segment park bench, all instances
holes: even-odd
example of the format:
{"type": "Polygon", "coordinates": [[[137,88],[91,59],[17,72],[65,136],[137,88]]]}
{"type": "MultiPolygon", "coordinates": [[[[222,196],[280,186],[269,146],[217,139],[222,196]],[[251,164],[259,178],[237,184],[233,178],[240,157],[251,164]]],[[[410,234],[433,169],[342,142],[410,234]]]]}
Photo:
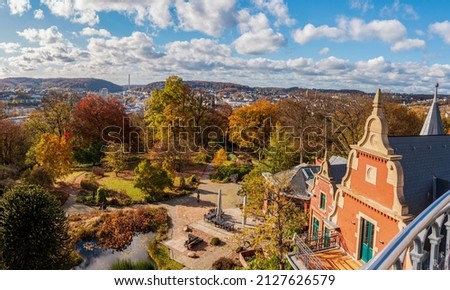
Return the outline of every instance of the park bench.
{"type": "Polygon", "coordinates": [[[188,240],[185,241],[184,246],[189,250],[190,250],[195,246],[200,243],[204,240],[199,237],[189,233],[188,236],[188,240]]]}

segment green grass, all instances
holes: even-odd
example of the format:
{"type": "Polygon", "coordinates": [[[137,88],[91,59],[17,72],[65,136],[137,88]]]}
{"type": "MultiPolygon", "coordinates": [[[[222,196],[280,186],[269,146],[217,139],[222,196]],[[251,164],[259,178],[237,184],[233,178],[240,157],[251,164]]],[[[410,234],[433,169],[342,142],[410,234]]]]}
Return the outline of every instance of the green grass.
{"type": "Polygon", "coordinates": [[[105,177],[97,180],[99,184],[107,188],[112,190],[125,192],[128,196],[129,195],[133,202],[142,202],[145,196],[143,192],[139,189],[134,187],[134,184],[132,180],[126,180],[119,177],[116,177],[114,173],[109,172],[105,174],[105,177]]]}
{"type": "Polygon", "coordinates": [[[155,237],[149,244],[148,251],[148,253],[152,260],[154,260],[159,270],[181,270],[184,266],[176,261],[171,259],[170,256],[169,249],[165,246],[157,241],[155,237]]]}
{"type": "Polygon", "coordinates": [[[152,261],[148,260],[139,260],[134,262],[130,260],[118,260],[114,262],[113,262],[110,268],[112,270],[155,270],[155,266],[152,261]]]}

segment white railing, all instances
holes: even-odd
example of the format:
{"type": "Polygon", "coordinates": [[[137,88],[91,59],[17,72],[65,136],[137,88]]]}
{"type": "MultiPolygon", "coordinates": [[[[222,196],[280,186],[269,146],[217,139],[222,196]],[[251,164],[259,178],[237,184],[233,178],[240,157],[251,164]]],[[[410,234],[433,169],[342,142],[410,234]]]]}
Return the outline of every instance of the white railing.
{"type": "Polygon", "coordinates": [[[418,270],[427,269],[433,270],[436,269],[449,269],[450,259],[450,191],[447,191],[420,214],[398,234],[388,245],[361,268],[366,270],[387,269],[401,269],[410,268],[418,270]],[[445,231],[445,235],[441,234],[445,231]]]}

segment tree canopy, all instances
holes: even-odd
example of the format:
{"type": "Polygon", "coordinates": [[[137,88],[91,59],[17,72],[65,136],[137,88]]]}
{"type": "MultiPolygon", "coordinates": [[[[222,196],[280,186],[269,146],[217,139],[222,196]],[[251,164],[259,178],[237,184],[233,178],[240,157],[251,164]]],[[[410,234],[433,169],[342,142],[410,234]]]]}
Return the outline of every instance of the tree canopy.
{"type": "Polygon", "coordinates": [[[6,193],[0,201],[0,259],[7,269],[37,269],[41,270],[48,269],[65,269],[69,260],[69,255],[70,251],[68,242],[69,238],[67,231],[66,217],[57,198],[41,187],[33,185],[18,185],[6,193]]]}

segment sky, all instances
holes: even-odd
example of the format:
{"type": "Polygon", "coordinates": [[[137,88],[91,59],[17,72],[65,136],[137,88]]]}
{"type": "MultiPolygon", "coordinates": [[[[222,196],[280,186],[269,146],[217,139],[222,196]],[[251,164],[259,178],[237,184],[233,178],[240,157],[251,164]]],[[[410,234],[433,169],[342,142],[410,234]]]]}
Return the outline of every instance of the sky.
{"type": "Polygon", "coordinates": [[[333,89],[357,89],[372,93],[378,88],[387,91],[414,93],[431,93],[437,80],[443,93],[450,94],[450,0],[423,1],[401,0],[382,1],[368,0],[184,0],[0,0],[0,78],[13,77],[91,77],[105,79],[122,85],[127,83],[129,73],[133,84],[143,84],[164,80],[173,73],[187,80],[202,80],[240,83],[244,85],[333,89]]]}

